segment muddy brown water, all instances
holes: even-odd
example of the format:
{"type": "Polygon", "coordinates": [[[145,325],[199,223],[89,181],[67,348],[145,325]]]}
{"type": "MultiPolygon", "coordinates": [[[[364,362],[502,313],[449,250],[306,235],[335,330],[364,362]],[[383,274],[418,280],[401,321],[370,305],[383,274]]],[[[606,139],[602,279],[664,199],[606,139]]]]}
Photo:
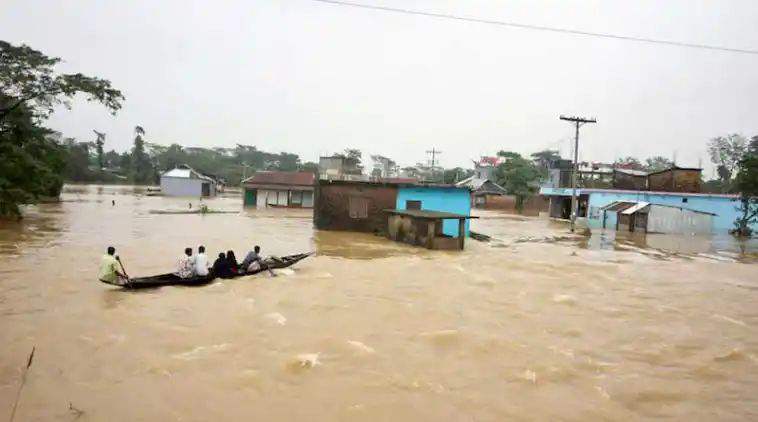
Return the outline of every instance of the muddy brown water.
{"type": "MultiPolygon", "coordinates": [[[[468,240],[465,252],[433,252],[362,234],[314,231],[308,210],[245,211],[227,214],[155,214],[150,211],[188,210],[188,200],[145,196],[142,188],[110,186],[68,186],[61,203],[30,207],[23,223],[0,222],[0,418],[9,415],[30,349],[37,348],[18,407],[16,420],[608,420],[667,418],[697,420],[746,420],[758,418],[758,272],[755,243],[738,244],[726,237],[707,238],[651,236],[640,239],[600,233],[587,238],[569,236],[563,224],[485,212],[472,228],[496,237],[489,244],[468,240]],[[264,253],[281,255],[314,249],[318,254],[273,278],[264,275],[224,281],[198,288],[172,287],[136,292],[122,291],[95,281],[99,257],[110,243],[116,246],[131,276],[171,271],[183,247],[204,244],[212,256],[231,247],[240,258],[253,244],[261,244],[264,253]]],[[[205,201],[214,210],[240,211],[239,196],[205,201]]]]}

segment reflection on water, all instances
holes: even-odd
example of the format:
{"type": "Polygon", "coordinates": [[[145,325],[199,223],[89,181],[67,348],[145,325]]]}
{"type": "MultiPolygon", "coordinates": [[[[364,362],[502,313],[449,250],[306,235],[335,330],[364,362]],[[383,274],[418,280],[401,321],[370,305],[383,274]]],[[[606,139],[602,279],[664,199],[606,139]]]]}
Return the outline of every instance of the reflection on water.
{"type": "Polygon", "coordinates": [[[11,408],[23,365],[32,347],[37,351],[18,409],[17,420],[72,420],[69,402],[89,420],[582,420],[697,419],[716,414],[718,419],[749,420],[758,412],[758,359],[757,266],[745,263],[755,254],[755,245],[719,237],[622,236],[600,231],[588,237],[569,235],[564,224],[485,213],[471,227],[494,238],[489,244],[469,240],[463,252],[428,251],[367,234],[313,231],[310,210],[243,210],[238,196],[204,200],[211,209],[241,211],[228,214],[150,214],[151,210],[182,209],[199,200],[150,196],[129,186],[67,186],[61,203],[29,207],[23,223],[1,223],[0,232],[0,409],[11,408]],[[193,288],[169,287],[137,292],[122,291],[95,281],[99,259],[108,245],[115,245],[130,275],[146,275],[171,271],[184,247],[206,246],[210,256],[233,248],[239,258],[256,244],[267,254],[281,255],[316,249],[317,254],[273,278],[264,273],[193,288]]]}

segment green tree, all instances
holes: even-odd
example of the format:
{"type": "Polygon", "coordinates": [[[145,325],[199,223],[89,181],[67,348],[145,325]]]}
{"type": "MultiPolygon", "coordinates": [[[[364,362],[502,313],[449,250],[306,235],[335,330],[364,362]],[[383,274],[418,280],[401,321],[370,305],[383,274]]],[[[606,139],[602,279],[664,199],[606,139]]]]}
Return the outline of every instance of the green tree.
{"type": "Polygon", "coordinates": [[[57,196],[62,186],[62,175],[65,165],[65,151],[55,138],[53,132],[42,125],[58,104],[70,108],[70,100],[78,93],[84,94],[87,100],[99,102],[114,114],[119,109],[124,98],[120,91],[112,88],[109,81],[80,74],[60,74],[55,71],[55,67],[62,59],[48,56],[25,45],[15,46],[5,41],[0,41],[0,157],[0,216],[20,216],[19,205],[34,203],[42,196],[57,196]]]}
{"type": "Polygon", "coordinates": [[[103,150],[105,139],[106,134],[96,131],[98,130],[93,130],[97,137],[95,142],[98,166],[98,171],[102,170],[104,166],[104,154],[103,150]]]}
{"type": "Polygon", "coordinates": [[[736,134],[729,134],[731,135],[717,137],[712,139],[708,143],[708,150],[711,161],[716,165],[718,174],[726,191],[739,162],[746,152],[747,146],[747,141],[742,135],[736,134]]]}
{"type": "Polygon", "coordinates": [[[650,172],[654,172],[668,169],[674,166],[674,162],[662,156],[653,156],[645,160],[644,170],[650,172]]]}
{"type": "Polygon", "coordinates": [[[63,143],[66,153],[66,164],[64,172],[65,179],[69,181],[80,182],[86,182],[94,179],[94,175],[89,167],[91,155],[90,150],[92,143],[86,142],[77,142],[72,138],[67,138],[63,143]]]}
{"type": "Polygon", "coordinates": [[[344,158],[344,169],[343,169],[346,174],[359,175],[363,174],[362,156],[362,152],[358,149],[348,148],[342,153],[337,153],[333,156],[344,158]]]}
{"type": "Polygon", "coordinates": [[[318,163],[312,162],[308,161],[310,162],[305,162],[300,165],[299,169],[300,171],[304,171],[311,172],[317,175],[318,175],[319,171],[318,163]]]}
{"type": "Polygon", "coordinates": [[[514,195],[516,199],[515,205],[518,212],[522,212],[526,200],[537,192],[539,188],[539,182],[541,178],[541,173],[533,161],[524,158],[519,154],[514,152],[500,151],[498,155],[505,158],[504,162],[499,165],[496,172],[497,183],[504,187],[509,195],[514,195]]]}
{"type": "Polygon", "coordinates": [[[735,186],[740,194],[740,204],[738,209],[741,215],[736,219],[734,233],[739,236],[748,236],[752,235],[752,230],[750,226],[758,221],[758,135],[751,140],[749,147],[746,148],[744,154],[737,164],[737,175],[735,179],[735,186]]]}
{"type": "Polygon", "coordinates": [[[105,166],[110,169],[120,169],[120,155],[114,149],[105,153],[103,159],[105,166]]]}
{"type": "Polygon", "coordinates": [[[142,137],[145,133],[144,129],[137,125],[134,130],[135,134],[134,144],[131,153],[131,178],[134,183],[141,184],[149,184],[155,182],[155,171],[150,157],[146,151],[144,139],[142,137]]]}
{"type": "Polygon", "coordinates": [[[0,217],[21,217],[19,205],[34,203],[41,197],[58,195],[62,186],[61,174],[65,166],[65,150],[52,138],[55,134],[50,130],[35,124],[33,113],[26,105],[19,105],[4,116],[2,133],[0,132],[0,189],[0,217]]]}
{"type": "Polygon", "coordinates": [[[550,167],[550,163],[561,159],[559,152],[555,150],[546,149],[546,150],[536,152],[531,154],[531,157],[537,166],[546,169],[550,167]]]}
{"type": "Polygon", "coordinates": [[[443,182],[447,184],[453,184],[472,176],[474,171],[470,169],[466,169],[459,167],[448,169],[443,170],[443,182]]]}

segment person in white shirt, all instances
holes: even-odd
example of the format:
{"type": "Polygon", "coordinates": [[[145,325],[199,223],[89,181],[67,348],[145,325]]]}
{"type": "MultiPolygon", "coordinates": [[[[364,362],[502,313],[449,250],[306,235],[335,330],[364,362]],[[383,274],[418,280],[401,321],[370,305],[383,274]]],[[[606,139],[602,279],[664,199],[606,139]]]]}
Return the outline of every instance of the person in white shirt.
{"type": "Polygon", "coordinates": [[[194,267],[196,275],[201,276],[207,276],[209,272],[208,264],[209,264],[208,258],[205,252],[205,248],[202,244],[198,248],[198,253],[195,257],[194,267]]]}
{"type": "Polygon", "coordinates": [[[177,275],[182,278],[192,278],[195,274],[195,263],[191,248],[185,248],[185,254],[179,258],[178,263],[178,268],[177,275]]]}

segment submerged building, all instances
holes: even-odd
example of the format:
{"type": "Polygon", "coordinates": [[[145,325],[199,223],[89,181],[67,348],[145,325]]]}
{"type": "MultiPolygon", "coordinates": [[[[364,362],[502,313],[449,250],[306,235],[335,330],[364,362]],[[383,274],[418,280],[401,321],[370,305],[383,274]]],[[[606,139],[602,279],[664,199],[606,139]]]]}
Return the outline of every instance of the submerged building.
{"type": "Polygon", "coordinates": [[[186,165],[181,165],[162,174],[160,178],[161,193],[166,196],[206,197],[216,196],[216,182],[212,177],[206,176],[186,165]]]}
{"type": "MultiPolygon", "coordinates": [[[[316,189],[314,208],[314,224],[317,229],[368,232],[386,235],[397,240],[405,240],[407,236],[398,236],[397,227],[401,224],[417,224],[407,222],[414,220],[434,221],[433,237],[444,237],[455,238],[468,236],[471,206],[470,189],[444,184],[369,182],[338,180],[319,180],[316,189]],[[391,233],[390,228],[391,220],[395,223],[391,233]],[[394,218],[390,216],[403,216],[394,218]]],[[[428,246],[428,241],[416,238],[415,242],[428,246]]]]}
{"type": "MultiPolygon", "coordinates": [[[[735,195],[671,192],[578,188],[577,193],[579,201],[577,221],[586,225],[591,229],[613,229],[623,231],[637,231],[663,233],[702,233],[725,232],[734,227],[734,222],[738,217],[739,196],[735,195]]],[[[550,217],[569,219],[572,189],[544,187],[539,192],[550,199],[550,217]]]]}
{"type": "Polygon", "coordinates": [[[252,176],[242,181],[244,191],[243,202],[244,206],[261,208],[274,207],[308,208],[313,207],[313,197],[315,178],[314,172],[258,171],[252,176]]]}

